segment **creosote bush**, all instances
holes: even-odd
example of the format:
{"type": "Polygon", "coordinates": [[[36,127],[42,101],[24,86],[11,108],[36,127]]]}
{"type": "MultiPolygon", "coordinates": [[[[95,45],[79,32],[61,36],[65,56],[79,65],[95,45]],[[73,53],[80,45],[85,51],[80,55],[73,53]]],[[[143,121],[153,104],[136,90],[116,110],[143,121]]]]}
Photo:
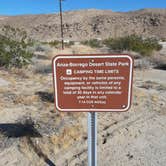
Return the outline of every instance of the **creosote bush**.
{"type": "Polygon", "coordinates": [[[60,42],[61,41],[55,40],[54,41],[46,42],[45,43],[45,44],[49,44],[52,48],[53,47],[57,48],[59,46],[60,42]]]}
{"type": "Polygon", "coordinates": [[[144,56],[148,56],[152,55],[153,51],[158,51],[162,49],[162,46],[160,45],[156,39],[150,38],[144,39],[141,37],[134,35],[130,35],[132,36],[128,36],[115,39],[110,38],[105,40],[104,41],[103,43],[112,50],[119,51],[125,51],[123,50],[133,51],[137,52],[144,56]]]}
{"type": "Polygon", "coordinates": [[[11,27],[7,25],[5,26],[4,26],[2,30],[2,34],[0,34],[0,66],[7,67],[15,67],[20,68],[30,63],[33,53],[28,50],[29,47],[33,45],[33,44],[32,40],[28,39],[27,34],[25,31],[20,29],[11,27]]]}
{"type": "Polygon", "coordinates": [[[85,45],[89,46],[93,48],[100,48],[102,43],[101,42],[100,40],[96,39],[92,39],[88,40],[81,42],[84,46],[85,45]]]}

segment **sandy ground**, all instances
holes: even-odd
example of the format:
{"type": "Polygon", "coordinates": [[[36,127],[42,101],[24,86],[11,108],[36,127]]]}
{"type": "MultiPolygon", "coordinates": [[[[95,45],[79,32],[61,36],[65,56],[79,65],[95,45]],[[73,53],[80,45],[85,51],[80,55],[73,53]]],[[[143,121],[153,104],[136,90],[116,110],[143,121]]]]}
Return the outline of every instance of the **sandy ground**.
{"type": "MultiPolygon", "coordinates": [[[[150,166],[165,166],[166,160],[166,133],[166,127],[165,129],[166,121],[166,99],[165,101],[166,93],[166,89],[159,91],[155,89],[151,88],[150,89],[138,88],[143,82],[149,81],[153,81],[153,73],[158,73],[158,70],[146,70],[144,71],[135,71],[134,84],[133,106],[129,112],[123,113],[98,113],[98,165],[103,166],[143,166],[141,165],[150,166]],[[145,77],[141,77],[143,73],[145,77]],[[148,77],[145,76],[148,75],[148,77]]],[[[69,161],[69,165],[73,166],[77,163],[81,165],[87,165],[87,157],[86,144],[84,150],[77,152],[78,156],[69,161]]],[[[165,71],[161,71],[161,74],[158,74],[158,77],[154,79],[156,81],[154,84],[166,85],[164,81],[166,78],[164,77],[165,71]]],[[[60,165],[66,165],[63,161],[59,156],[57,162],[60,165]]],[[[76,148],[74,147],[66,153],[70,153],[76,148]]],[[[82,146],[81,144],[78,146],[82,146]]]]}
{"type": "Polygon", "coordinates": [[[161,46],[162,44],[163,49],[161,50],[161,54],[165,55],[166,51],[166,42],[160,42],[161,46]]]}
{"type": "MultiPolygon", "coordinates": [[[[34,67],[20,71],[10,71],[0,70],[0,165],[5,166],[54,166],[87,166],[87,114],[83,113],[65,114],[54,112],[54,105],[52,99],[52,73],[48,70],[36,73],[34,67]]],[[[135,69],[134,74],[133,97],[132,108],[127,113],[98,113],[98,166],[165,166],[166,160],[166,83],[165,70],[149,69],[143,70],[135,69]]],[[[81,53],[93,52],[95,50],[81,46],[81,53]]],[[[63,52],[66,53],[80,52],[79,48],[73,48],[63,52]]],[[[37,60],[37,62],[45,65],[50,64],[50,59],[45,60],[37,60]]],[[[53,55],[63,53],[60,51],[55,51],[53,55]]]]}

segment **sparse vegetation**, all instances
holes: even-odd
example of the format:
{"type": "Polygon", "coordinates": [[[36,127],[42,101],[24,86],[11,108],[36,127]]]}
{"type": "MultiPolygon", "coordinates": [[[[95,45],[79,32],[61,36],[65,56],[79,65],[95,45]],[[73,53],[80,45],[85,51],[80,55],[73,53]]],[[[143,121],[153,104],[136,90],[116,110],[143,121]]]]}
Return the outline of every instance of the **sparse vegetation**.
{"type": "Polygon", "coordinates": [[[34,68],[34,72],[36,73],[43,74],[47,74],[52,72],[52,68],[51,65],[37,64],[39,63],[37,63],[34,68]]]}
{"type": "Polygon", "coordinates": [[[88,40],[81,42],[81,44],[89,46],[93,48],[100,48],[102,45],[101,41],[96,39],[92,39],[88,40]]]}
{"type": "Polygon", "coordinates": [[[2,28],[3,36],[1,33],[0,38],[0,66],[9,67],[16,67],[20,68],[30,63],[33,53],[28,50],[28,47],[32,46],[33,43],[32,40],[28,39],[27,34],[26,32],[22,30],[17,28],[13,28],[9,26],[4,26],[3,30],[2,28]]]}
{"type": "Polygon", "coordinates": [[[136,52],[144,56],[151,56],[153,52],[154,51],[158,51],[162,49],[162,44],[161,46],[157,40],[157,39],[152,38],[148,38],[144,39],[140,36],[134,35],[129,35],[131,36],[122,37],[114,39],[115,38],[109,38],[103,41],[96,39],[87,40],[82,42],[80,42],[84,45],[91,46],[89,47],[95,48],[99,48],[105,46],[106,46],[113,51],[121,52],[124,51],[131,51],[136,52]]]}
{"type": "MultiPolygon", "coordinates": [[[[48,42],[42,42],[42,44],[47,45],[49,45],[51,47],[57,48],[61,47],[61,41],[55,40],[48,42]]],[[[73,45],[74,45],[74,41],[65,42],[64,40],[64,43],[65,47],[69,47],[73,45]]]]}
{"type": "Polygon", "coordinates": [[[156,39],[149,38],[145,39],[144,39],[141,37],[134,35],[130,35],[132,36],[128,36],[115,39],[110,38],[105,40],[103,43],[108,47],[113,50],[118,51],[125,51],[123,50],[133,51],[137,52],[144,56],[151,56],[153,51],[157,51],[161,50],[162,46],[160,45],[156,39]]]}
{"type": "Polygon", "coordinates": [[[34,44],[32,48],[31,47],[32,53],[33,51],[36,56],[36,52],[38,54],[42,54],[43,56],[43,54],[47,55],[50,54],[50,53],[52,50],[51,46],[47,43],[39,42],[41,41],[38,41],[34,42],[34,44]]]}
{"type": "Polygon", "coordinates": [[[52,48],[53,47],[57,48],[60,43],[61,42],[57,40],[53,40],[55,41],[45,42],[45,44],[49,44],[52,48]]]}

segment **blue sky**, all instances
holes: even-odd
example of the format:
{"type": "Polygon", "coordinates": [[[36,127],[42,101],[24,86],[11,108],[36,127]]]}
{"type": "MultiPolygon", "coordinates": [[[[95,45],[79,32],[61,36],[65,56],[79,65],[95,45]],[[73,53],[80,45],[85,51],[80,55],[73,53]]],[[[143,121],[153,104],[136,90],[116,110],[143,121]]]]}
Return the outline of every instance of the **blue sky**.
{"type": "MultiPolygon", "coordinates": [[[[109,9],[115,11],[128,11],[140,9],[145,8],[166,8],[166,0],[65,0],[63,3],[63,10],[71,10],[86,9],[90,8],[103,9],[109,9]]],[[[53,13],[58,12],[59,8],[59,0],[0,0],[0,15],[11,15],[30,14],[49,13],[53,13]]]]}

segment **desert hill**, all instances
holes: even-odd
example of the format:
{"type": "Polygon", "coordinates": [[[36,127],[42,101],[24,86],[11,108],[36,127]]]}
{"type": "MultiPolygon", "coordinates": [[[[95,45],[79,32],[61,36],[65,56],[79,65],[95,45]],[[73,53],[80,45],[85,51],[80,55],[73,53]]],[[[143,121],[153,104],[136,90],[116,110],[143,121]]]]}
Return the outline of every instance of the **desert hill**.
{"type": "MultiPolygon", "coordinates": [[[[126,12],[114,12],[110,10],[102,10],[90,9],[88,10],[84,10],[64,12],[63,15],[64,33],[65,39],[73,40],[77,41],[84,40],[92,38],[100,38],[102,39],[110,37],[117,37],[126,35],[135,34],[141,35],[145,37],[149,37],[166,38],[166,9],[144,9],[136,11],[126,12]]],[[[0,29],[4,25],[8,24],[15,27],[24,28],[28,33],[31,37],[38,40],[47,41],[58,39],[60,39],[60,23],[58,14],[41,14],[39,15],[32,15],[10,16],[0,16],[0,29]]]]}

